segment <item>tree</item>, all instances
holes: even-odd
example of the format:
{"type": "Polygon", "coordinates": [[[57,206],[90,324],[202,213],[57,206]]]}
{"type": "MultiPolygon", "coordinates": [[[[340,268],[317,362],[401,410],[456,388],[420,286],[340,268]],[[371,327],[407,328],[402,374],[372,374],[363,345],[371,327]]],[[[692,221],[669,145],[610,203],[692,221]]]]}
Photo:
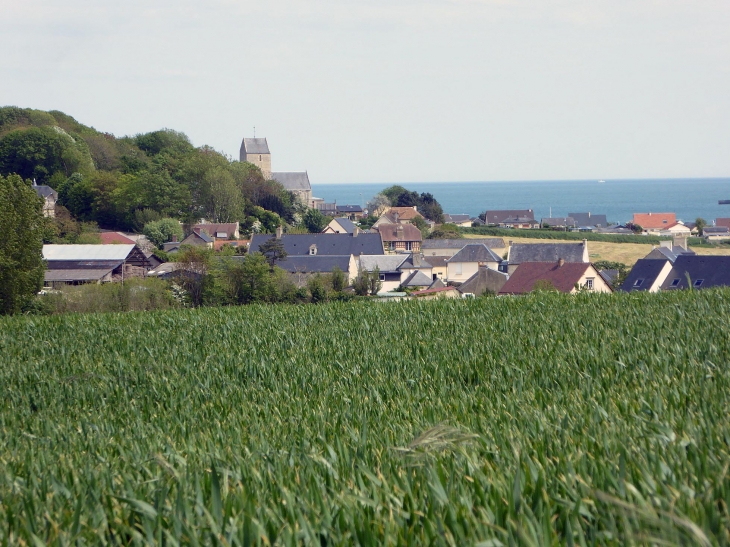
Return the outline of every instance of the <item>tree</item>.
{"type": "Polygon", "coordinates": [[[318,273],[312,277],[308,280],[307,284],[311,297],[311,303],[319,303],[327,301],[327,291],[324,285],[321,275],[318,273]]]}
{"type": "Polygon", "coordinates": [[[700,236],[704,235],[703,234],[704,227],[708,226],[707,225],[707,222],[702,217],[698,217],[697,219],[696,217],[695,224],[697,229],[700,236]]]}
{"type": "Polygon", "coordinates": [[[29,181],[23,181],[19,175],[11,175],[6,178],[0,175],[0,258],[0,314],[9,314],[18,312],[43,286],[44,267],[42,253],[44,232],[46,227],[42,211],[42,203],[29,181]]]}
{"type": "Polygon", "coordinates": [[[256,301],[263,301],[267,299],[270,291],[270,271],[265,257],[260,252],[248,255],[243,261],[243,265],[241,275],[241,298],[244,303],[250,303],[256,301]]]}
{"type": "Polygon", "coordinates": [[[372,296],[376,295],[382,288],[383,283],[380,278],[380,271],[378,267],[369,274],[369,291],[372,296]]]}
{"type": "Polygon", "coordinates": [[[336,292],[341,292],[346,288],[347,284],[347,280],[343,271],[339,267],[335,266],[332,270],[331,275],[331,279],[332,289],[336,292]]]}
{"type": "Polygon", "coordinates": [[[270,266],[270,270],[273,272],[276,262],[276,261],[285,259],[288,255],[284,248],[283,244],[280,239],[276,237],[272,237],[263,243],[259,245],[259,251],[266,259],[270,266]]]}
{"type": "Polygon", "coordinates": [[[380,193],[375,195],[372,199],[367,202],[366,206],[368,210],[369,216],[376,219],[384,212],[391,207],[392,203],[390,199],[383,193],[380,193]]]}
{"type": "Polygon", "coordinates": [[[240,189],[236,184],[233,177],[229,171],[222,167],[217,167],[207,171],[204,176],[204,183],[207,189],[207,198],[206,209],[207,215],[214,222],[233,222],[242,216],[243,206],[243,196],[240,189]]]}
{"type": "Polygon", "coordinates": [[[443,220],[443,211],[442,207],[430,193],[422,193],[420,196],[420,200],[418,208],[419,212],[426,218],[436,223],[441,223],[443,220]]]}
{"type": "Polygon", "coordinates": [[[203,302],[203,295],[208,273],[210,267],[211,251],[206,248],[198,246],[184,246],[184,250],[180,251],[177,261],[179,263],[181,274],[179,278],[183,287],[189,295],[191,303],[193,307],[199,307],[203,302]]]}
{"type": "Polygon", "coordinates": [[[443,224],[438,228],[432,231],[428,237],[430,239],[458,239],[463,238],[463,236],[456,225],[452,224],[443,224]]]}
{"type": "Polygon", "coordinates": [[[542,279],[538,279],[534,284],[531,292],[558,292],[557,288],[553,284],[550,280],[542,279]]]}
{"type": "Polygon", "coordinates": [[[303,217],[302,222],[309,231],[311,233],[320,233],[327,226],[328,222],[327,218],[319,210],[309,208],[303,217]]]}
{"type": "Polygon", "coordinates": [[[412,224],[418,228],[421,233],[423,239],[426,239],[428,237],[430,230],[428,225],[425,221],[422,216],[415,216],[411,221],[412,224]]]}
{"type": "Polygon", "coordinates": [[[164,243],[172,241],[173,237],[177,237],[180,242],[183,236],[183,231],[178,220],[171,218],[164,218],[160,220],[149,222],[143,227],[143,233],[147,238],[151,242],[160,249],[162,248],[164,243]]]}

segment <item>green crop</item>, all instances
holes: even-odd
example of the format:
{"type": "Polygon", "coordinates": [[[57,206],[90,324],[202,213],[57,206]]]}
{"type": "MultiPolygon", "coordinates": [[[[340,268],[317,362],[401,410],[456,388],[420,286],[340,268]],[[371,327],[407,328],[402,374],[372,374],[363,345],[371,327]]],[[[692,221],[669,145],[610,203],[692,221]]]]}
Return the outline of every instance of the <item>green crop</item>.
{"type": "Polygon", "coordinates": [[[364,545],[560,545],[729,544],[730,517],[730,291],[707,290],[658,294],[566,295],[546,293],[524,297],[378,304],[359,302],[303,306],[280,305],[135,313],[1,318],[0,329],[0,545],[179,545],[359,544],[364,545]]]}

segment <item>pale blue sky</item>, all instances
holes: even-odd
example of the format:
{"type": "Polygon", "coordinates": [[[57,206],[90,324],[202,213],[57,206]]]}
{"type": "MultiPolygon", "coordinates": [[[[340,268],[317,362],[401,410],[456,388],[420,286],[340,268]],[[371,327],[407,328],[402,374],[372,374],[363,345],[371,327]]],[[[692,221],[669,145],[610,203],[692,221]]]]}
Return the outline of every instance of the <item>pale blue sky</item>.
{"type": "Polygon", "coordinates": [[[122,135],[169,127],[185,132],[195,145],[208,144],[236,158],[243,136],[268,137],[275,171],[308,170],[313,183],[729,176],[730,167],[730,3],[726,0],[509,1],[505,0],[243,1],[128,1],[117,3],[82,0],[0,0],[0,104],[61,110],[98,129],[122,135]]]}

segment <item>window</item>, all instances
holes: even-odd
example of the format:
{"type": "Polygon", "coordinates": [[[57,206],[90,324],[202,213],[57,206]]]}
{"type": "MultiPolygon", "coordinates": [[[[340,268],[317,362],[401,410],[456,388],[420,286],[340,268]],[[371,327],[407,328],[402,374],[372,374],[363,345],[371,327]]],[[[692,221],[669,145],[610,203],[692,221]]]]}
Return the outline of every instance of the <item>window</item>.
{"type": "Polygon", "coordinates": [[[593,290],[594,286],[594,278],[586,278],[585,288],[589,290],[593,290]]]}
{"type": "Polygon", "coordinates": [[[668,222],[669,221],[665,219],[661,222],[663,222],[663,224],[667,224],[668,222]]]}
{"type": "Polygon", "coordinates": [[[380,275],[379,273],[379,277],[380,281],[385,281],[385,274],[381,273],[380,275]]]}
{"type": "Polygon", "coordinates": [[[680,279],[681,278],[676,278],[672,281],[671,286],[672,287],[677,287],[679,285],[680,279]]]}
{"type": "Polygon", "coordinates": [[[315,245],[311,245],[309,249],[309,254],[312,255],[316,255],[317,253],[317,246],[315,245]]]}
{"type": "Polygon", "coordinates": [[[633,287],[636,288],[640,287],[642,284],[644,280],[645,279],[637,279],[634,283],[633,287]]]}
{"type": "Polygon", "coordinates": [[[703,279],[699,279],[695,281],[693,285],[695,288],[699,288],[702,284],[704,280],[703,279]]]}
{"type": "Polygon", "coordinates": [[[412,250],[412,242],[406,242],[406,250],[412,250]]]}

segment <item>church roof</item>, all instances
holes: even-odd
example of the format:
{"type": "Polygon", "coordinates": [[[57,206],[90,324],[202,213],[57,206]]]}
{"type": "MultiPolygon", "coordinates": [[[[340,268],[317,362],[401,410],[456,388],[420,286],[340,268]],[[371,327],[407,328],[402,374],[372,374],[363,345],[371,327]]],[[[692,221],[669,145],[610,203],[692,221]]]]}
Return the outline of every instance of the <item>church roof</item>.
{"type": "Polygon", "coordinates": [[[299,190],[307,190],[311,191],[311,186],[307,172],[275,172],[271,174],[271,178],[282,184],[286,190],[292,191],[299,190]]]}
{"type": "Polygon", "coordinates": [[[243,138],[242,149],[248,154],[270,154],[266,138],[243,138]]]}

